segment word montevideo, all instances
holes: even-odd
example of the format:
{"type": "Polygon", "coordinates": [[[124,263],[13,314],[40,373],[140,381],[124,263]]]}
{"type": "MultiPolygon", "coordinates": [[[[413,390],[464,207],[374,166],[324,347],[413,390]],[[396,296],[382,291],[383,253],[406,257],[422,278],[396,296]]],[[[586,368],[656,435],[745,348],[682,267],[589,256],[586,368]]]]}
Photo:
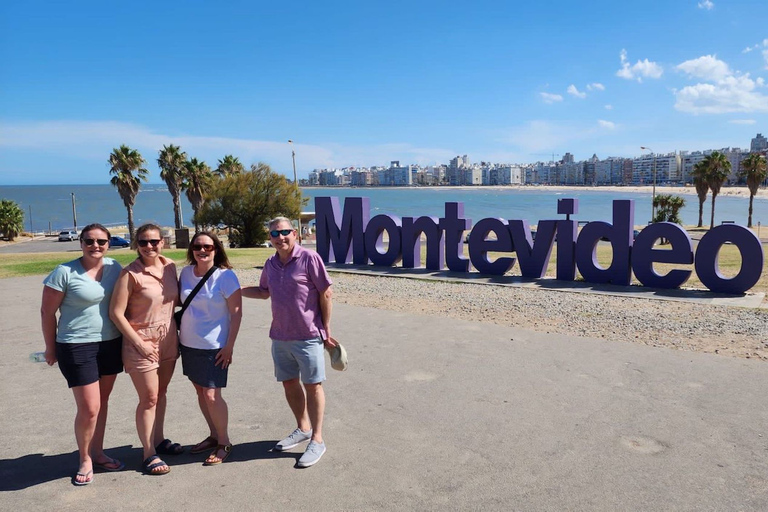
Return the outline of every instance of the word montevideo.
{"type": "Polygon", "coordinates": [[[556,280],[575,281],[577,268],[585,282],[629,286],[633,272],[640,284],[649,287],[671,289],[680,287],[689,279],[692,270],[674,269],[662,275],[654,271],[654,263],[693,265],[699,280],[713,293],[743,294],[759,281],[763,268],[764,256],[761,242],[752,230],[736,224],[726,224],[713,228],[700,239],[695,252],[689,234],[678,224],[663,222],[648,225],[634,237],[634,200],[613,200],[613,222],[596,221],[587,223],[579,230],[577,221],[570,219],[570,215],[578,213],[578,199],[558,199],[557,214],[566,215],[566,219],[540,220],[534,239],[528,220],[505,220],[501,218],[484,218],[473,225],[471,219],[464,218],[464,205],[460,202],[446,202],[444,217],[400,217],[383,214],[370,218],[370,203],[367,197],[346,197],[342,211],[337,197],[317,197],[315,201],[317,236],[317,251],[326,263],[365,265],[391,266],[401,262],[403,268],[421,267],[422,234],[426,241],[426,269],[438,271],[446,267],[453,272],[470,272],[470,263],[480,274],[503,275],[518,261],[523,278],[541,279],[545,276],[553,247],[556,243],[556,280]],[[717,255],[725,243],[733,244],[741,253],[741,266],[737,274],[730,278],[720,274],[717,255]],[[601,239],[612,245],[612,262],[606,269],[597,262],[596,248],[601,239]],[[488,253],[516,253],[516,258],[504,256],[491,260],[488,253]],[[668,249],[654,248],[655,242],[663,238],[670,244],[668,249]],[[469,259],[464,257],[464,233],[471,230],[467,239],[469,259]],[[383,243],[384,232],[388,238],[388,245],[383,243]]]}

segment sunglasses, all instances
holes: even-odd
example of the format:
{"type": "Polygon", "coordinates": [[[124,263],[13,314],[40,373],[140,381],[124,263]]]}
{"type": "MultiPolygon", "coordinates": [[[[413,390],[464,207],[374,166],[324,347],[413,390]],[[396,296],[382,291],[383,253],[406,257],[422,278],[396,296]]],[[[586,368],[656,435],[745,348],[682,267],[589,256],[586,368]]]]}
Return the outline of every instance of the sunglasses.
{"type": "Polygon", "coordinates": [[[284,229],[280,230],[271,230],[270,233],[271,237],[278,237],[278,235],[287,236],[293,232],[295,230],[291,229],[284,229]]]}
{"type": "Polygon", "coordinates": [[[141,240],[136,241],[140,247],[145,247],[149,245],[150,244],[154,247],[158,246],[158,244],[162,241],[159,239],[145,239],[141,240]]]}
{"type": "Polygon", "coordinates": [[[108,244],[109,240],[105,239],[101,239],[85,238],[86,239],[82,239],[83,243],[87,246],[93,246],[95,242],[96,244],[97,242],[98,246],[102,247],[108,244]]]}
{"type": "Polygon", "coordinates": [[[192,244],[192,249],[195,251],[203,251],[210,252],[214,250],[215,246],[211,244],[192,244]]]}

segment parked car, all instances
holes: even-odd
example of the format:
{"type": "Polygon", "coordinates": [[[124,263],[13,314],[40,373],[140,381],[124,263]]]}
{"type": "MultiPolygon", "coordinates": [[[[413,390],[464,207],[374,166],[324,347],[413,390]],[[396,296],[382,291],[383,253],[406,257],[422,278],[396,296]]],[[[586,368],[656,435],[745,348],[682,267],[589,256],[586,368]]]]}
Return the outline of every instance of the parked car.
{"type": "Polygon", "coordinates": [[[75,231],[61,231],[58,236],[58,241],[73,241],[78,239],[78,233],[75,231]]]}
{"type": "Polygon", "coordinates": [[[124,247],[128,247],[130,246],[130,242],[124,238],[117,236],[111,236],[109,240],[109,245],[111,248],[124,247]]]}

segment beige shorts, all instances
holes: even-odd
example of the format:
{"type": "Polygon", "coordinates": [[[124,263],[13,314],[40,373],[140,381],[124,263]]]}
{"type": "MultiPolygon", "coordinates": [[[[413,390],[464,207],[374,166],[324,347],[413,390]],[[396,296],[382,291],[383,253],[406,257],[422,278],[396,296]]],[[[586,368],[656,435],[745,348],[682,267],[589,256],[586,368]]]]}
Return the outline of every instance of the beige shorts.
{"type": "MultiPolygon", "coordinates": [[[[160,356],[159,361],[163,362],[176,360],[179,356],[179,344],[176,329],[169,329],[169,325],[161,324],[162,325],[140,326],[133,326],[139,336],[145,341],[149,341],[159,347],[160,356]]],[[[129,340],[124,339],[122,350],[123,363],[126,373],[140,372],[141,373],[153,370],[159,368],[159,362],[149,360],[140,353],[129,340]]]]}

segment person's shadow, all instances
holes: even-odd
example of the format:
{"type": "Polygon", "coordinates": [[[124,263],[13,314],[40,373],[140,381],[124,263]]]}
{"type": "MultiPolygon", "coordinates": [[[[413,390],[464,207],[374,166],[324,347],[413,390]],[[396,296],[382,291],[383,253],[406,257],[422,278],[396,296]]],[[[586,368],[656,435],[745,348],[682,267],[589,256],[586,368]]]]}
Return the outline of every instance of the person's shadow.
{"type": "MultiPolygon", "coordinates": [[[[0,492],[21,490],[37,485],[64,478],[71,479],[77,470],[78,452],[73,451],[68,453],[49,455],[39,453],[26,455],[13,459],[0,459],[0,492]]],[[[235,444],[231,453],[224,464],[246,462],[259,459],[280,459],[291,458],[297,462],[303,452],[280,452],[272,450],[278,440],[235,444]]],[[[109,456],[120,460],[127,465],[121,472],[134,471],[142,472],[142,449],[126,445],[105,450],[109,456]]],[[[191,446],[185,446],[185,452],[179,455],[160,455],[171,467],[184,464],[202,464],[209,453],[192,454],[188,452],[191,446]]],[[[93,473],[97,474],[107,472],[96,468],[93,473]]],[[[120,472],[113,472],[116,476],[120,472]]]]}

